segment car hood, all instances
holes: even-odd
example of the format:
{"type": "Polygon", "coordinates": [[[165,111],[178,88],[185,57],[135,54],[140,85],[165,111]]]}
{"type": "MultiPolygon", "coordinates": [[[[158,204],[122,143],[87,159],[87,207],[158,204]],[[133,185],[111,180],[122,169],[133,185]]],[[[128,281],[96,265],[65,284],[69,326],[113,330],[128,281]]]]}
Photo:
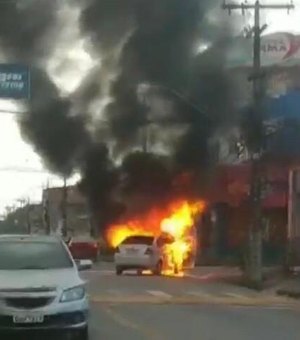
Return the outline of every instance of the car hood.
{"type": "Polygon", "coordinates": [[[73,287],[82,284],[83,282],[79,276],[77,270],[74,268],[70,268],[66,269],[44,270],[0,270],[0,290],[11,290],[34,289],[40,289],[44,288],[55,289],[65,289],[73,287]]]}

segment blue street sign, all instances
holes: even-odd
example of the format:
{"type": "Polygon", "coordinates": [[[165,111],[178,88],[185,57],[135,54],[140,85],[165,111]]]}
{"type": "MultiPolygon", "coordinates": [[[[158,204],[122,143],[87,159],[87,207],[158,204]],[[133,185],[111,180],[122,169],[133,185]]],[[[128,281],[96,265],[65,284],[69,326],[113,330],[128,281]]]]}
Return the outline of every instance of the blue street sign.
{"type": "Polygon", "coordinates": [[[30,99],[30,74],[29,69],[26,65],[14,64],[0,64],[0,98],[13,99],[30,99]]]}

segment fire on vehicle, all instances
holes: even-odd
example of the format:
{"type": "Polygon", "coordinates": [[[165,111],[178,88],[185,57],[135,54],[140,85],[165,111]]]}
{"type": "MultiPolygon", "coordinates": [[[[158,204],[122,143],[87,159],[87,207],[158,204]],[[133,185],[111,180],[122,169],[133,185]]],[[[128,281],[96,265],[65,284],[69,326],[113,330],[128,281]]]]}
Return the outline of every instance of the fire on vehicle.
{"type": "Polygon", "coordinates": [[[198,201],[190,202],[186,200],[180,200],[171,203],[164,209],[153,209],[143,216],[139,216],[128,220],[123,223],[110,226],[107,231],[107,239],[110,245],[117,250],[120,245],[131,236],[147,236],[155,238],[156,242],[161,249],[163,258],[161,274],[171,276],[184,276],[184,269],[194,265],[197,246],[197,235],[196,224],[198,217],[202,214],[205,209],[205,201],[198,201]]]}

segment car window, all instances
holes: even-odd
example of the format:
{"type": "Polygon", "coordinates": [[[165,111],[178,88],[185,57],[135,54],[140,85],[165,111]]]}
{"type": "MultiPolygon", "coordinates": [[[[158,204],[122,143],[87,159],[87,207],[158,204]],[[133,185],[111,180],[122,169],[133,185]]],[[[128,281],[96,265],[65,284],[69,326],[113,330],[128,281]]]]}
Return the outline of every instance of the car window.
{"type": "Polygon", "coordinates": [[[15,241],[6,241],[0,243],[0,270],[8,270],[31,269],[55,269],[68,268],[73,266],[73,263],[68,253],[61,243],[57,242],[49,242],[15,241]]]}
{"type": "Polygon", "coordinates": [[[122,244],[124,245],[135,244],[152,245],[154,241],[154,237],[148,236],[132,236],[125,239],[122,244]]]}

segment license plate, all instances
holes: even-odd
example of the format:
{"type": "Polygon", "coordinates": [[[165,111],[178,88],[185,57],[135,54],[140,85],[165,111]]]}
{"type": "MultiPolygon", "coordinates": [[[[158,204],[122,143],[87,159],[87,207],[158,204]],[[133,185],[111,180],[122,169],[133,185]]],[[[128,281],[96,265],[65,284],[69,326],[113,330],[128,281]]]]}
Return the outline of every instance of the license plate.
{"type": "Polygon", "coordinates": [[[133,254],[137,253],[137,249],[131,248],[129,249],[127,249],[127,253],[129,254],[133,254]]]}
{"type": "Polygon", "coordinates": [[[17,316],[13,316],[13,322],[17,324],[28,324],[39,323],[43,323],[44,319],[44,316],[42,315],[15,315],[17,316]]]}

